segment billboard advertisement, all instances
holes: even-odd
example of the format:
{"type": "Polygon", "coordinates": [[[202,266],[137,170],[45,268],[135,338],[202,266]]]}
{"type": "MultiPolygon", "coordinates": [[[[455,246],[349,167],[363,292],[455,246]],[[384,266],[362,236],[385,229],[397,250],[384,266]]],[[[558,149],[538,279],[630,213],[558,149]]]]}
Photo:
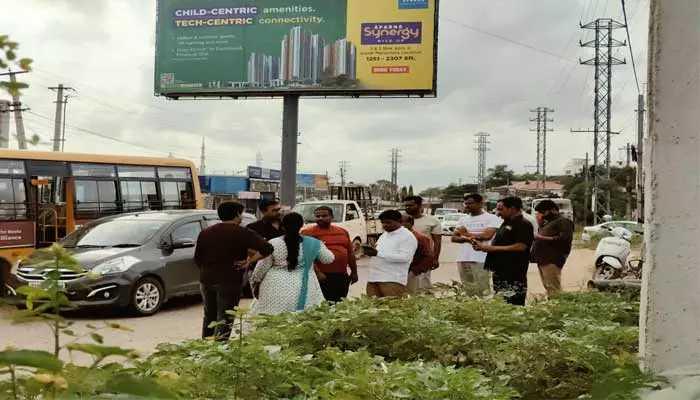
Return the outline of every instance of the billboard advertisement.
{"type": "Polygon", "coordinates": [[[281,178],[281,171],[272,169],[258,167],[256,166],[248,166],[247,169],[248,177],[253,178],[271,180],[279,181],[281,178]]]}
{"type": "Polygon", "coordinates": [[[158,0],[156,41],[155,94],[174,98],[191,96],[278,96],[291,93],[310,96],[415,95],[436,95],[437,18],[438,0],[299,0],[293,3],[283,0],[158,0]]]}

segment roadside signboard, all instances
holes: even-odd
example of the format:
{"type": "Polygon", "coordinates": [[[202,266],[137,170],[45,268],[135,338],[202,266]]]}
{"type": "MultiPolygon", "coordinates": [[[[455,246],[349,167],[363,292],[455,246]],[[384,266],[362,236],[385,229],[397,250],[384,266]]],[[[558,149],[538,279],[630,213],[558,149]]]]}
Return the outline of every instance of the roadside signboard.
{"type": "Polygon", "coordinates": [[[174,98],[211,96],[242,97],[262,96],[271,97],[295,94],[306,96],[374,96],[409,95],[436,96],[437,22],[438,0],[304,0],[293,4],[285,0],[158,0],[156,41],[155,94],[174,98]]]}
{"type": "Polygon", "coordinates": [[[0,248],[27,247],[31,247],[35,246],[36,232],[35,223],[31,221],[3,221],[0,225],[0,248]]]}

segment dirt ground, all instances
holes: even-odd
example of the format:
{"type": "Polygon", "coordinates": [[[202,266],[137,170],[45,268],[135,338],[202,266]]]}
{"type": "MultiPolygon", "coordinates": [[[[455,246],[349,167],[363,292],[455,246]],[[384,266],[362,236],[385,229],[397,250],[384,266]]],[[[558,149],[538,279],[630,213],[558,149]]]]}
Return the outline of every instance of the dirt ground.
{"type": "MultiPolygon", "coordinates": [[[[115,322],[132,328],[135,332],[111,331],[104,331],[105,343],[133,349],[145,353],[152,351],[159,342],[175,342],[200,337],[202,311],[200,301],[194,297],[189,299],[177,299],[166,305],[163,310],[154,316],[143,318],[130,318],[115,312],[88,313],[82,312],[69,317],[75,321],[74,331],[78,332],[85,331],[85,323],[99,324],[105,322],[115,322]]],[[[25,325],[14,325],[10,317],[15,308],[0,307],[0,348],[7,346],[51,350],[51,336],[48,327],[40,323],[25,325]]],[[[568,292],[584,289],[593,272],[594,251],[586,249],[574,249],[563,271],[563,286],[568,292]]],[[[448,282],[459,279],[455,261],[457,245],[444,242],[441,257],[441,267],[432,273],[433,282],[448,282]]],[[[528,274],[529,296],[545,294],[536,266],[531,266],[528,274]]],[[[358,296],[364,293],[367,273],[367,260],[363,258],[359,265],[360,282],[351,287],[350,296],[358,296]]],[[[250,305],[250,300],[243,300],[242,306],[250,305]]]]}

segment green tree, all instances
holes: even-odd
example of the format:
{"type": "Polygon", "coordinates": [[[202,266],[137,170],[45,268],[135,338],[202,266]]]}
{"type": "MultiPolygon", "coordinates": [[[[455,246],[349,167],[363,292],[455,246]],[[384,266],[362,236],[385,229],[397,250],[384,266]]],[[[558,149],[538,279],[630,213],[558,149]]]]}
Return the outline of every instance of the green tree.
{"type": "MultiPolygon", "coordinates": [[[[624,189],[628,175],[633,183],[634,181],[634,170],[631,168],[626,168],[612,167],[610,171],[611,179],[599,182],[599,188],[602,197],[609,191],[611,200],[610,207],[611,214],[614,218],[619,219],[625,218],[627,201],[627,194],[624,189]]],[[[564,197],[571,200],[575,215],[578,221],[588,224],[593,224],[593,216],[591,212],[591,206],[590,202],[591,198],[593,179],[589,179],[589,188],[586,196],[586,187],[583,170],[575,175],[567,178],[563,183],[564,185],[564,197]],[[587,221],[583,221],[584,215],[584,206],[588,200],[588,206],[585,212],[587,216],[587,221]]],[[[599,218],[605,214],[605,210],[598,210],[599,218]]],[[[591,177],[594,172],[594,167],[591,167],[589,173],[591,177]]],[[[637,206],[633,201],[633,209],[637,206]]]]}
{"type": "Polygon", "coordinates": [[[415,195],[414,194],[414,190],[412,185],[409,185],[408,191],[408,195],[411,196],[415,195]]]}
{"type": "Polygon", "coordinates": [[[508,185],[514,180],[515,175],[513,171],[509,169],[507,165],[503,164],[498,164],[493,167],[488,169],[488,174],[486,178],[486,187],[489,188],[508,185]]]}
{"type": "MultiPolygon", "coordinates": [[[[32,60],[27,58],[18,58],[17,51],[19,47],[19,44],[10,40],[8,35],[0,35],[0,71],[15,66],[23,70],[30,71],[32,60]]],[[[26,83],[18,81],[14,83],[10,82],[0,82],[0,88],[12,95],[18,94],[20,90],[29,87],[26,83]]]]}
{"type": "Polygon", "coordinates": [[[401,197],[402,199],[408,196],[408,190],[406,186],[403,186],[401,189],[401,197]]]}

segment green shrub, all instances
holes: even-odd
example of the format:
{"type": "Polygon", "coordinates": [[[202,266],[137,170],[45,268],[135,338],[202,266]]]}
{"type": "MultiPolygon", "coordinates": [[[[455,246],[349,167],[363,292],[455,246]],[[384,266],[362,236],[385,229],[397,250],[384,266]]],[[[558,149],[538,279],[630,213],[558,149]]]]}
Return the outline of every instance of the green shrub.
{"type": "Polygon", "coordinates": [[[635,399],[635,389],[652,381],[639,371],[636,361],[638,306],[619,295],[591,292],[565,295],[524,308],[516,308],[499,301],[480,301],[456,293],[438,298],[419,296],[400,301],[388,301],[364,298],[345,301],[333,307],[323,305],[307,311],[264,318],[254,332],[244,338],[242,344],[220,344],[196,341],[180,345],[162,346],[144,365],[153,370],[174,371],[182,378],[181,396],[191,398],[229,398],[236,382],[242,382],[238,398],[297,398],[301,399],[408,398],[479,398],[572,399],[595,394],[595,399],[635,399]],[[268,352],[275,348],[274,357],[268,352]]]}

